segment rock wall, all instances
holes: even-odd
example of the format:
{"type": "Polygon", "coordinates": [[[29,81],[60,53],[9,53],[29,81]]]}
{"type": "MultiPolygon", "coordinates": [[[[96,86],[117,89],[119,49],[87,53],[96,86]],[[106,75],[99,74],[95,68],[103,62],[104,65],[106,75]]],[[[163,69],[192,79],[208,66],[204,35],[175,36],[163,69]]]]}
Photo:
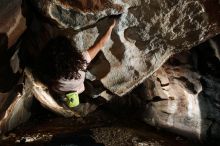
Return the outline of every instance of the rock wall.
{"type": "MultiPolygon", "coordinates": [[[[146,123],[158,127],[167,129],[176,133],[190,137],[195,137],[198,139],[210,142],[219,142],[219,131],[220,123],[219,114],[220,116],[219,107],[220,102],[219,89],[220,78],[219,73],[220,61],[215,54],[216,48],[212,51],[213,43],[219,42],[219,36],[217,40],[211,40],[195,48],[190,52],[179,54],[172,58],[144,82],[145,91],[142,90],[147,100],[150,101],[146,106],[146,111],[144,114],[144,119],[146,123]]],[[[220,50],[217,44],[217,51],[220,50]]]]}
{"type": "Polygon", "coordinates": [[[17,84],[19,80],[21,74],[19,72],[20,69],[19,64],[19,60],[17,55],[19,47],[18,43],[17,43],[19,39],[22,34],[26,29],[26,19],[23,14],[22,5],[22,0],[10,0],[12,1],[5,0],[1,0],[0,7],[0,134],[7,131],[12,129],[18,125],[29,119],[30,115],[28,110],[31,104],[31,99],[28,98],[28,90],[24,89],[23,88],[22,84],[18,85],[17,84]]]}
{"type": "Polygon", "coordinates": [[[160,68],[140,85],[127,95],[120,98],[118,97],[112,99],[108,108],[118,116],[128,115],[131,117],[143,119],[146,123],[163,130],[165,129],[184,136],[201,140],[204,144],[211,145],[218,145],[220,141],[219,132],[220,121],[219,117],[220,101],[219,89],[220,81],[220,60],[219,56],[220,48],[220,36],[217,36],[188,51],[183,52],[173,56],[160,68]]]}
{"type": "Polygon", "coordinates": [[[16,82],[17,75],[16,77],[15,72],[17,71],[13,72],[10,66],[10,59],[15,51],[15,49],[11,48],[13,44],[14,45],[26,28],[26,20],[24,16],[22,15],[22,11],[21,7],[22,1],[20,0],[12,0],[10,3],[6,0],[2,0],[0,6],[0,92],[5,92],[9,91],[16,82]]]}

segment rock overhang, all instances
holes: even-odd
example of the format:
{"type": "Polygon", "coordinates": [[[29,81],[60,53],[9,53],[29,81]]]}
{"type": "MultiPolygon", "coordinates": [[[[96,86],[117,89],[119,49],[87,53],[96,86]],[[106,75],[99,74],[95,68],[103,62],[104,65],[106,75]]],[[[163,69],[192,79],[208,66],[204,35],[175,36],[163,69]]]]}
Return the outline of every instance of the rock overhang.
{"type": "Polygon", "coordinates": [[[95,69],[90,73],[97,72],[96,77],[103,83],[104,87],[111,91],[113,93],[122,96],[129,92],[157,70],[169,57],[178,52],[189,49],[198,44],[219,33],[219,19],[212,16],[214,12],[219,13],[217,1],[208,2],[200,0],[193,1],[189,0],[183,1],[170,1],[164,0],[160,1],[146,0],[138,0],[134,1],[128,0],[109,0],[105,1],[101,0],[94,0],[90,1],[80,0],[74,2],[67,0],[52,0],[52,1],[38,0],[40,1],[32,0],[32,2],[44,16],[54,21],[61,29],[71,29],[75,31],[70,36],[76,46],[80,46],[79,50],[86,50],[95,42],[94,38],[96,38],[103,33],[111,22],[108,20],[109,16],[122,14],[118,20],[117,25],[114,30],[110,41],[102,51],[101,57],[105,60],[103,64],[95,68],[96,64],[93,65],[95,69]],[[99,75],[105,68],[105,74],[99,75]],[[79,34],[84,37],[79,38],[79,34]],[[212,6],[216,3],[215,7],[212,6]],[[89,39],[92,35],[93,37],[89,39]]]}

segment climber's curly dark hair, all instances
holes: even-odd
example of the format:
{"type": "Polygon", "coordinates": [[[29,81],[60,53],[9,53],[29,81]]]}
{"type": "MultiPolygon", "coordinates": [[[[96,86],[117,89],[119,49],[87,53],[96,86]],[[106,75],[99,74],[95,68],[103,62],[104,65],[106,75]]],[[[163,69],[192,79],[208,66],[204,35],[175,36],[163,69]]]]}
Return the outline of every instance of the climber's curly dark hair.
{"type": "Polygon", "coordinates": [[[60,78],[71,79],[79,79],[80,77],[79,71],[81,70],[84,71],[84,67],[87,63],[83,56],[81,52],[80,52],[71,44],[71,40],[63,36],[59,36],[50,40],[45,47],[41,52],[39,56],[39,59],[36,64],[36,73],[39,78],[40,79],[44,82],[48,84],[50,84],[55,81],[59,80],[60,78]]]}

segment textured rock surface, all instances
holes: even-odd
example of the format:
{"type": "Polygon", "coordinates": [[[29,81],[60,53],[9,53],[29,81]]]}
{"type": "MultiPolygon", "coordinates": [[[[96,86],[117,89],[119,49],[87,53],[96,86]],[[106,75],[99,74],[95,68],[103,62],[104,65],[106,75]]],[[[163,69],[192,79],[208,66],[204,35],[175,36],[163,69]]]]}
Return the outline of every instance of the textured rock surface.
{"type": "MultiPolygon", "coordinates": [[[[178,55],[170,60],[157,71],[148,79],[144,83],[146,91],[142,91],[149,102],[146,107],[146,112],[144,115],[146,122],[154,126],[161,127],[186,136],[193,137],[211,142],[219,142],[220,136],[219,138],[220,116],[219,108],[220,100],[219,91],[220,87],[219,74],[220,61],[208,44],[214,40],[212,40],[196,48],[191,55],[189,53],[178,55]],[[207,57],[203,57],[205,53],[207,57]]],[[[220,50],[218,45],[218,50],[220,50]]]]}
{"type": "Polygon", "coordinates": [[[121,5],[114,3],[108,0],[89,0],[91,1],[83,0],[70,1],[68,0],[55,0],[51,1],[43,0],[40,1],[36,0],[32,0],[35,6],[47,17],[51,19],[57,23],[60,27],[64,28],[68,28],[79,29],[93,24],[97,22],[98,20],[110,15],[117,15],[123,12],[123,8],[121,5]]]}
{"type": "Polygon", "coordinates": [[[161,1],[148,0],[124,1],[118,1],[114,0],[110,1],[92,1],[93,5],[89,5],[90,2],[80,1],[82,5],[74,4],[68,1],[53,0],[52,2],[40,0],[37,5],[46,16],[56,21],[63,28],[71,27],[75,29],[81,28],[81,31],[75,35],[69,34],[79,49],[84,50],[93,44],[98,35],[103,33],[110,22],[106,19],[101,19],[97,24],[93,25],[98,20],[103,17],[123,13],[121,17],[119,18],[118,23],[112,35],[112,39],[99,57],[105,58],[105,62],[97,67],[93,65],[91,73],[99,79],[107,89],[116,94],[121,96],[127,93],[133,88],[142,82],[161,66],[172,54],[188,49],[214,35],[219,32],[219,20],[211,16],[214,12],[219,13],[218,2],[214,1],[205,3],[201,0],[191,1],[192,0],[180,1],[169,1],[165,0],[161,1]],[[211,10],[210,7],[216,4],[216,7],[211,10]],[[104,69],[105,73],[100,74],[104,69]],[[119,7],[121,7],[120,11],[117,11],[119,7]],[[95,6],[98,2],[99,6],[95,6]],[[86,23],[87,27],[84,28],[86,23]]]}
{"type": "Polygon", "coordinates": [[[202,86],[199,80],[200,76],[197,73],[193,72],[188,68],[183,66],[179,66],[175,67],[173,66],[165,65],[156,72],[156,73],[145,82],[147,93],[148,100],[158,99],[158,101],[149,103],[147,106],[147,111],[145,121],[150,124],[156,126],[166,128],[177,132],[177,130],[188,134],[189,132],[193,136],[197,135],[197,138],[200,138],[201,131],[201,127],[202,119],[200,113],[200,108],[198,95],[202,90],[202,86]]]}

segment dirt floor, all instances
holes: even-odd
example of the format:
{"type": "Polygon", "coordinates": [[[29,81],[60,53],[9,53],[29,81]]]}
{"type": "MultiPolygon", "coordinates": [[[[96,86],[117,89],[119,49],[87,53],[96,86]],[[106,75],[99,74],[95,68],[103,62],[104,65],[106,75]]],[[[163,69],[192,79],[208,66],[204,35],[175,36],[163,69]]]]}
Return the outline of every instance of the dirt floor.
{"type": "Polygon", "coordinates": [[[177,135],[176,135],[148,126],[138,118],[132,116],[126,117],[127,116],[122,116],[112,113],[107,110],[100,109],[90,114],[86,117],[77,119],[60,117],[49,112],[41,107],[35,108],[36,110],[29,121],[12,131],[7,133],[1,137],[0,146],[15,145],[34,145],[41,146],[39,145],[58,146],[198,146],[199,143],[190,140],[177,135]]]}

